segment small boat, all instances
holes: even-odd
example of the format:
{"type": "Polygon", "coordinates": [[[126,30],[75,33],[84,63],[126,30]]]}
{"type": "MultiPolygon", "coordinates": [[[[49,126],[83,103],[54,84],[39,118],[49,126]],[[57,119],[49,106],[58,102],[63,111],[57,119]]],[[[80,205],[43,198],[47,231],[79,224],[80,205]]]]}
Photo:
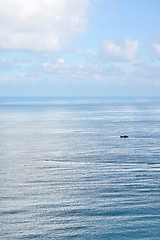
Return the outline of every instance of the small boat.
{"type": "Polygon", "coordinates": [[[120,138],[128,138],[128,136],[126,135],[121,135],[120,138]]]}

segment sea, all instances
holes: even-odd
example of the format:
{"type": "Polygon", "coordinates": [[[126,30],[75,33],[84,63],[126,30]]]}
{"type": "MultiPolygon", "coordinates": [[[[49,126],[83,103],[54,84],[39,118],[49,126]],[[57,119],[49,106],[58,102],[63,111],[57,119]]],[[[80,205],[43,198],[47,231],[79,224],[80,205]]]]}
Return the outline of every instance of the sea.
{"type": "Polygon", "coordinates": [[[124,240],[131,239],[160,240],[160,97],[1,97],[0,102],[0,240],[25,240],[29,239],[48,240],[124,240]],[[120,138],[121,135],[127,135],[129,138],[120,138]]]}

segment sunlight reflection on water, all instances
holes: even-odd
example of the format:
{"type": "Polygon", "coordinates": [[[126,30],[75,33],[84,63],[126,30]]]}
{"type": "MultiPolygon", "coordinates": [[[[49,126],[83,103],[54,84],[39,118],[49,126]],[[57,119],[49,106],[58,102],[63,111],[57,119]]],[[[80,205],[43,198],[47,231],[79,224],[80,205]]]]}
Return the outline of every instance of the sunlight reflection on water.
{"type": "Polygon", "coordinates": [[[160,171],[160,157],[159,144],[160,130],[159,126],[160,114],[160,101],[147,99],[139,101],[132,99],[75,99],[39,99],[19,100],[11,99],[0,102],[0,126],[1,200],[0,216],[1,220],[1,239],[64,239],[91,239],[159,239],[160,199],[159,189],[160,171]],[[121,134],[129,134],[129,139],[119,139],[121,134]]]}

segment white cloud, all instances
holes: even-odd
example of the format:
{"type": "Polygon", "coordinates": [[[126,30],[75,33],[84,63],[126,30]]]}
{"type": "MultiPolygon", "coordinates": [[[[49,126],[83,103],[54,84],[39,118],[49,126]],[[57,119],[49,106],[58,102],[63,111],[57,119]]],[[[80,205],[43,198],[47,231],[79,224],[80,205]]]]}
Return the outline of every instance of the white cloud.
{"type": "Polygon", "coordinates": [[[114,60],[129,61],[134,60],[138,51],[139,42],[137,40],[127,39],[119,41],[116,40],[118,39],[108,38],[107,38],[103,41],[102,46],[102,53],[104,57],[114,60]]]}
{"type": "Polygon", "coordinates": [[[72,44],[72,38],[76,35],[81,33],[86,30],[88,22],[87,13],[89,6],[89,0],[22,0],[0,0],[0,48],[10,50],[25,50],[46,51],[50,50],[55,51],[65,50],[71,48],[72,44]]]}
{"type": "Polygon", "coordinates": [[[64,63],[66,61],[62,58],[60,58],[56,61],[59,63],[64,63]]]}
{"type": "MultiPolygon", "coordinates": [[[[64,78],[66,83],[69,79],[69,82],[73,80],[74,82],[77,81],[82,83],[82,82],[86,81],[95,82],[100,81],[104,82],[104,83],[109,81],[116,80],[121,77],[121,79],[124,73],[123,69],[114,65],[109,65],[98,63],[79,64],[73,64],[65,62],[60,62],[58,61],[54,63],[43,63],[39,69],[38,68],[38,72],[41,72],[41,75],[45,74],[45,76],[48,74],[52,76],[52,80],[53,79],[53,75],[56,76],[60,76],[62,82],[64,78]]],[[[37,70],[33,71],[36,72],[36,71],[37,70]]]]}
{"type": "Polygon", "coordinates": [[[156,63],[148,64],[144,62],[145,63],[141,62],[143,63],[139,63],[135,64],[135,70],[133,74],[132,72],[132,77],[141,83],[145,83],[145,84],[149,83],[154,84],[159,82],[160,80],[160,67],[158,63],[156,63]]]}
{"type": "Polygon", "coordinates": [[[160,43],[153,43],[151,46],[152,51],[153,55],[155,55],[159,57],[160,57],[160,43]]]}

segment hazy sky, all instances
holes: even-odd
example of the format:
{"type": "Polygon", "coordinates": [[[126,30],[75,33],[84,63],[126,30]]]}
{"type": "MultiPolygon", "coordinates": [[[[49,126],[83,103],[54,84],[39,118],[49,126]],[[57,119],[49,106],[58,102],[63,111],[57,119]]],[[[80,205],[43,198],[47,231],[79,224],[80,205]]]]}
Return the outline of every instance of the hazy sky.
{"type": "Polygon", "coordinates": [[[0,0],[0,96],[10,96],[14,95],[21,96],[26,95],[73,96],[135,96],[160,96],[160,0],[22,0],[0,0]]]}

